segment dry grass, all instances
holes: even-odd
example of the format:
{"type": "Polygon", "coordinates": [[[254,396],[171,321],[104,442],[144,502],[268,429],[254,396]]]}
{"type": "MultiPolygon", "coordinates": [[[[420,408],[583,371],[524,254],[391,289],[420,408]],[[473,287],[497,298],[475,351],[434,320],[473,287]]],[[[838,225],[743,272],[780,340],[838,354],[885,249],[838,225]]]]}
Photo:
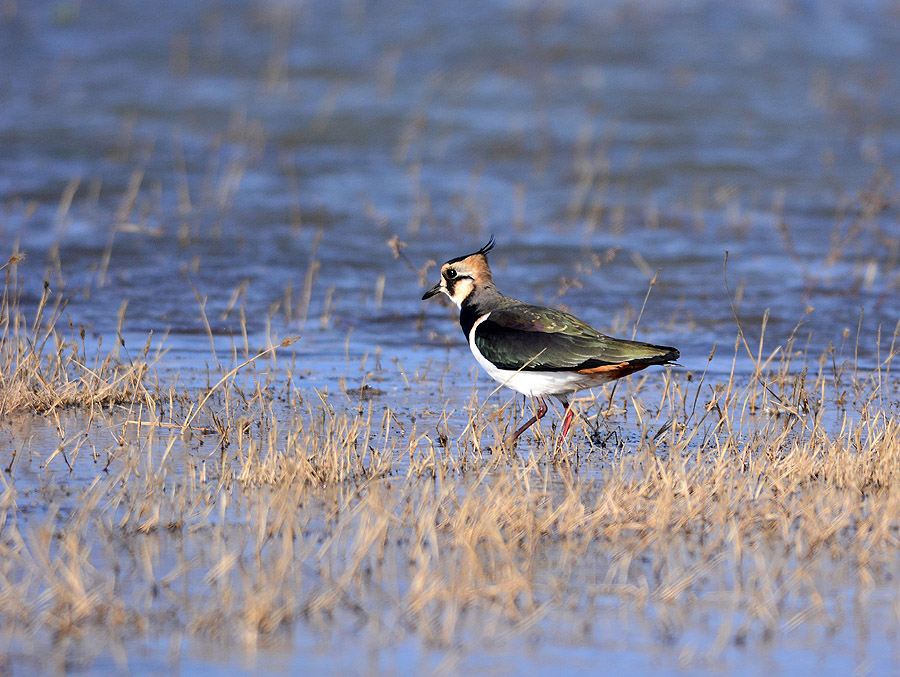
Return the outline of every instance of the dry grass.
{"type": "Polygon", "coordinates": [[[144,383],[152,362],[150,337],[136,359],[124,358],[120,355],[121,327],[125,308],[120,309],[118,334],[119,340],[101,359],[102,345],[88,347],[83,326],[77,330],[70,324],[61,328],[64,307],[61,296],[52,292],[48,284],[44,284],[43,293],[31,318],[27,318],[20,307],[21,288],[17,286],[16,264],[25,256],[16,252],[0,268],[5,274],[5,283],[0,306],[0,416],[27,409],[41,413],[47,413],[70,407],[93,408],[122,404],[149,404],[155,399],[144,383]]]}
{"type": "MultiPolygon", "coordinates": [[[[112,355],[85,369],[85,348],[60,338],[46,298],[29,324],[10,300],[4,306],[2,411],[53,411],[59,432],[56,449],[17,447],[1,481],[0,606],[4,641],[45,667],[88,665],[104,654],[126,665],[131,647],[149,637],[171,636],[169,663],[177,664],[182,636],[238,646],[247,651],[288,642],[303,631],[349,637],[361,630],[382,645],[410,638],[450,653],[525,636],[586,645],[609,641],[601,623],[616,609],[628,616],[650,646],[675,647],[686,665],[706,665],[737,644],[769,643],[801,626],[833,633],[852,621],[846,594],[865,609],[868,591],[879,590],[896,608],[900,597],[888,584],[900,561],[900,401],[891,372],[895,335],[875,371],[863,372],[838,349],[812,360],[790,342],[767,353],[761,338],[751,379],[679,372],[634,377],[615,391],[598,391],[578,435],[556,452],[547,427],[517,451],[488,449],[512,426],[510,408],[487,409],[477,395],[455,401],[422,395],[425,409],[402,414],[357,390],[333,395],[294,391],[292,366],[279,364],[276,351],[290,340],[223,370],[221,380],[201,392],[148,391],[142,380],[147,363],[121,365],[112,355]],[[714,623],[703,645],[689,641],[693,627],[714,623]]],[[[431,382],[412,381],[413,392],[431,393],[431,382]]]]}

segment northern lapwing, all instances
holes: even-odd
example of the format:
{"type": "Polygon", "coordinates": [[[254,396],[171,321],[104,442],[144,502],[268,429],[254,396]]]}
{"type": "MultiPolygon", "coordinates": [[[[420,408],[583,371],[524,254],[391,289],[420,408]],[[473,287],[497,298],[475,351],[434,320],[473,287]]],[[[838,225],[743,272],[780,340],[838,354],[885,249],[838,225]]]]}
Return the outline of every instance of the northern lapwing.
{"type": "Polygon", "coordinates": [[[578,391],[610,382],[653,365],[665,365],[678,359],[680,352],[675,348],[609,337],[568,313],[551,308],[528,304],[502,294],[494,284],[486,256],[495,244],[492,236],[490,241],[477,252],[452,259],[441,265],[441,280],[423,295],[423,301],[443,292],[460,308],[460,325],[476,360],[494,380],[515,391],[534,398],[537,406],[534,415],[517,429],[509,441],[512,445],[523,432],[546,414],[547,405],[543,398],[548,395],[556,397],[566,409],[560,442],[565,438],[574,416],[569,397],[578,391]]]}

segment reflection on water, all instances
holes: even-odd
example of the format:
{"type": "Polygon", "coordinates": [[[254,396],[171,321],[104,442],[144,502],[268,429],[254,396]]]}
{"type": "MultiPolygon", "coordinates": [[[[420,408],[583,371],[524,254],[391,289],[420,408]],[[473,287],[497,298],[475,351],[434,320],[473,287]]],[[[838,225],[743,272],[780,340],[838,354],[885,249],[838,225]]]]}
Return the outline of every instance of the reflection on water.
{"type": "MultiPolygon", "coordinates": [[[[139,351],[149,331],[166,336],[161,368],[199,386],[214,365],[206,324],[222,359],[233,349],[250,354],[285,336],[303,334],[293,349],[305,376],[297,387],[358,387],[369,370],[387,399],[396,398],[406,370],[433,368],[455,383],[471,384],[470,363],[452,309],[420,302],[428,263],[471,251],[496,234],[492,265],[499,288],[525,300],[564,306],[599,328],[628,336],[656,271],[660,273],[640,320],[640,338],[680,348],[686,369],[703,370],[713,345],[719,345],[710,374],[729,372],[737,330],[722,274],[726,250],[728,284],[750,346],[755,350],[767,312],[765,355],[792,337],[814,359],[832,345],[845,357],[857,354],[863,367],[878,364],[900,316],[900,232],[895,171],[900,152],[900,11],[890,2],[659,3],[640,0],[609,2],[248,2],[62,2],[0,4],[0,244],[3,260],[17,248],[28,255],[19,266],[25,303],[37,303],[45,280],[67,297],[66,318],[111,342],[125,300],[124,342],[139,351]]],[[[754,364],[739,351],[736,371],[749,375],[754,364]]]]}

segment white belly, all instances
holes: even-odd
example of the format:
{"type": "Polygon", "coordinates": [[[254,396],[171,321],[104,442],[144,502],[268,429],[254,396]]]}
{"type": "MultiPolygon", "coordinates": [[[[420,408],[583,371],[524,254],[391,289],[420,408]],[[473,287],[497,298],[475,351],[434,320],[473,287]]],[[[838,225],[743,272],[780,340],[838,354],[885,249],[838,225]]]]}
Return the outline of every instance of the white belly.
{"type": "Polygon", "coordinates": [[[474,340],[476,328],[490,316],[489,312],[474,323],[469,335],[469,346],[477,362],[494,380],[515,391],[530,396],[557,395],[569,394],[584,389],[599,385],[609,381],[608,377],[595,374],[583,374],[565,371],[544,371],[510,370],[497,368],[479,352],[474,340]]]}

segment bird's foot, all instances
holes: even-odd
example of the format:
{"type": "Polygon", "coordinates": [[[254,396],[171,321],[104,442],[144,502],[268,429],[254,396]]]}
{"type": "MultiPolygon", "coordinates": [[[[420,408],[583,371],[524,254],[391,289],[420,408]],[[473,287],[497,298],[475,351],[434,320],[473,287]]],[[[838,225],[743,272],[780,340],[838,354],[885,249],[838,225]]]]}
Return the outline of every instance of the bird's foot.
{"type": "Polygon", "coordinates": [[[515,435],[510,435],[505,438],[493,448],[498,453],[511,453],[516,450],[518,437],[515,435]]]}
{"type": "Polygon", "coordinates": [[[592,444],[601,448],[614,447],[618,447],[621,442],[620,427],[612,429],[599,429],[595,430],[590,434],[589,438],[592,444]]]}
{"type": "Polygon", "coordinates": [[[482,450],[485,454],[490,455],[515,452],[517,440],[513,434],[503,439],[495,442],[494,444],[482,447],[482,450]]]}

